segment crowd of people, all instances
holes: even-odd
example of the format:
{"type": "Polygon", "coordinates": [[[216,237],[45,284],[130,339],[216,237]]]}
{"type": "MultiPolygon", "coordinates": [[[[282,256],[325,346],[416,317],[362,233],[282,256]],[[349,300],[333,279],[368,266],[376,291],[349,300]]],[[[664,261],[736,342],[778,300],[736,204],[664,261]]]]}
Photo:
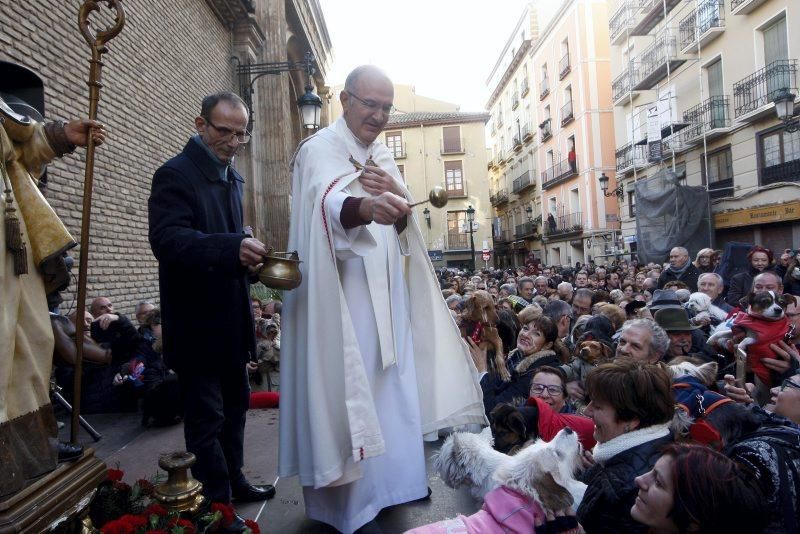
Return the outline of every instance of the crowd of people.
{"type": "Polygon", "coordinates": [[[513,405],[522,411],[535,400],[554,412],[591,419],[595,446],[584,453],[581,480],[589,486],[577,510],[569,510],[587,532],[696,532],[737,531],[798,532],[800,507],[800,329],[800,252],[787,250],[775,262],[772,251],[754,245],[747,254],[751,269],[728,278],[717,274],[721,253],[703,248],[692,262],[686,249],[675,247],[665,265],[624,260],[605,266],[548,267],[533,260],[521,268],[490,269],[472,273],[445,268],[438,273],[444,297],[469,346],[480,378],[486,416],[498,418],[513,405]],[[759,311],[752,295],[767,292],[782,309],[780,338],[771,339],[760,362],[766,372],[756,374],[753,344],[746,368],[738,364],[732,338],[714,334],[759,311]],[[488,299],[496,312],[478,336],[474,324],[475,308],[488,299]],[[502,343],[492,342],[493,325],[502,343]]]}

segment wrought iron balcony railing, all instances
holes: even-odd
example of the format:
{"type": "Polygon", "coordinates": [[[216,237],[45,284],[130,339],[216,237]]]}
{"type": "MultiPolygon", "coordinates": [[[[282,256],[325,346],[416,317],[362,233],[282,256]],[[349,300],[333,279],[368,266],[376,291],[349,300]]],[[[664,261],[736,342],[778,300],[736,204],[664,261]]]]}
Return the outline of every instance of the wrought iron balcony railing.
{"type": "Polygon", "coordinates": [[[786,60],[776,60],[747,77],[733,84],[734,110],[734,115],[737,119],[772,102],[777,93],[782,89],[797,94],[797,60],[793,59],[786,60]]]}
{"type": "Polygon", "coordinates": [[[518,151],[522,149],[523,144],[521,135],[515,135],[513,138],[513,143],[512,143],[514,151],[518,151]]]}
{"type": "Polygon", "coordinates": [[[533,139],[533,133],[529,124],[528,125],[527,123],[522,126],[521,131],[522,138],[523,142],[527,142],[533,139]]]}
{"type": "Polygon", "coordinates": [[[562,106],[561,111],[561,122],[562,126],[570,122],[574,119],[573,110],[573,103],[571,99],[570,101],[566,102],[564,106],[562,106]]]}
{"type": "Polygon", "coordinates": [[[540,100],[543,100],[549,93],[549,81],[547,77],[546,77],[542,79],[540,86],[540,100]]]}
{"type": "Polygon", "coordinates": [[[544,236],[551,236],[575,232],[580,232],[583,230],[582,217],[582,212],[575,212],[569,214],[545,218],[543,224],[544,236]]]}
{"type": "Polygon", "coordinates": [[[632,68],[629,68],[622,71],[612,83],[612,98],[614,103],[617,104],[630,93],[634,84],[634,75],[636,71],[632,68]]]}
{"type": "Polygon", "coordinates": [[[655,41],[636,58],[638,73],[636,84],[633,88],[639,90],[645,90],[650,89],[666,76],[668,71],[673,70],[686,61],[678,57],[677,38],[671,31],[666,30],[656,37],[655,41]]]}
{"type": "Polygon", "coordinates": [[[469,248],[469,234],[455,233],[448,233],[447,244],[447,248],[450,250],[463,250],[469,248]]]}
{"type": "Polygon", "coordinates": [[[687,140],[695,139],[714,130],[728,128],[731,124],[729,108],[729,97],[724,95],[713,96],[687,110],[683,114],[683,121],[689,124],[685,132],[685,136],[687,140]]]}
{"type": "Polygon", "coordinates": [[[542,183],[542,189],[545,190],[559,184],[577,174],[578,170],[577,165],[577,161],[571,163],[566,159],[560,161],[541,173],[542,183]]]}
{"type": "Polygon", "coordinates": [[[516,110],[519,105],[519,98],[517,94],[514,94],[512,97],[512,110],[516,110]]]}
{"type": "Polygon", "coordinates": [[[571,70],[571,68],[569,52],[566,52],[561,58],[559,62],[559,79],[563,79],[571,70]]]}
{"type": "Polygon", "coordinates": [[[642,168],[647,166],[647,149],[646,145],[638,145],[633,143],[629,143],[616,150],[616,168],[618,173],[624,173],[636,168],[642,168]]]}
{"type": "Polygon", "coordinates": [[[800,182],[800,159],[796,159],[775,165],[765,167],[761,169],[761,185],[767,185],[779,182],[800,182]]]}
{"type": "Polygon", "coordinates": [[[515,238],[520,239],[526,237],[531,237],[536,236],[537,232],[537,225],[533,221],[529,221],[519,225],[516,225],[515,230],[515,238]]]}
{"type": "Polygon", "coordinates": [[[509,197],[508,192],[504,189],[499,189],[490,195],[490,203],[495,206],[502,204],[508,201],[509,197]]]}
{"type": "Polygon", "coordinates": [[[711,30],[724,28],[725,24],[724,11],[724,0],[701,0],[698,10],[694,10],[680,22],[679,26],[680,42],[680,46],[682,50],[686,49],[691,46],[696,45],[698,36],[702,41],[704,35],[711,30]]]}
{"type": "Polygon", "coordinates": [[[539,125],[541,140],[543,142],[549,139],[552,135],[551,119],[547,119],[539,125]]]}
{"type": "Polygon", "coordinates": [[[512,189],[513,193],[519,193],[527,188],[535,185],[535,182],[532,177],[532,173],[529,171],[524,171],[518,178],[514,179],[512,189]]]}
{"type": "Polygon", "coordinates": [[[521,82],[520,89],[520,93],[521,97],[525,97],[529,92],[530,87],[527,78],[523,78],[521,82]]]}

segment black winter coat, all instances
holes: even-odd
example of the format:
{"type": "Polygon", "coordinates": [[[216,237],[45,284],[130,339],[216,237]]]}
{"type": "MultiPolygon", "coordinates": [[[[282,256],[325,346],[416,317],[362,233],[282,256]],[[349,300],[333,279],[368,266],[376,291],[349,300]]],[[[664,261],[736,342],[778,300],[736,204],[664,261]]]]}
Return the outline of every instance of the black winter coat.
{"type": "Polygon", "coordinates": [[[666,436],[629,449],[614,456],[601,465],[597,463],[588,469],[580,479],[588,486],[576,514],[579,522],[587,533],[624,533],[647,532],[649,528],[631,518],[630,512],[638,492],[634,479],[652,469],[661,454],[661,449],[672,440],[671,436],[666,436]]]}
{"type": "Polygon", "coordinates": [[[242,201],[243,179],[234,169],[229,170],[229,180],[221,180],[213,161],[198,141],[191,139],[182,152],[159,168],[154,175],[149,203],[149,238],[152,250],[159,263],[160,304],[162,316],[163,350],[168,365],[180,374],[182,370],[197,369],[212,370],[223,364],[244,366],[250,355],[255,355],[255,339],[247,273],[239,259],[240,244],[244,238],[242,201]]]}
{"type": "Polygon", "coordinates": [[[680,281],[686,284],[691,292],[698,292],[697,282],[700,272],[696,266],[690,262],[687,268],[678,276],[668,268],[664,270],[658,278],[657,287],[659,289],[663,289],[666,284],[671,281],[680,281]]]}
{"type": "MultiPolygon", "coordinates": [[[[735,307],[739,307],[739,300],[747,295],[750,291],[752,287],[754,277],[762,272],[752,267],[747,271],[738,273],[731,278],[729,287],[726,298],[726,302],[730,305],[735,307]]],[[[764,270],[767,271],[772,271],[771,267],[764,270]]]]}

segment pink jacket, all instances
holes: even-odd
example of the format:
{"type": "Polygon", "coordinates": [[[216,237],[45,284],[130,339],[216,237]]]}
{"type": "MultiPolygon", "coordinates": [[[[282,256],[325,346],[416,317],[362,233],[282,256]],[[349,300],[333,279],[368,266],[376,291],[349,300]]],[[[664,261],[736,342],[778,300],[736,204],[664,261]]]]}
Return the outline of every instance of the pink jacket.
{"type": "Polygon", "coordinates": [[[541,522],[545,521],[545,514],[539,503],[533,499],[505,487],[498,487],[488,493],[485,497],[482,509],[470,516],[459,515],[456,519],[446,520],[409,530],[406,534],[506,534],[523,533],[528,534],[535,533],[535,524],[537,520],[541,522]]]}

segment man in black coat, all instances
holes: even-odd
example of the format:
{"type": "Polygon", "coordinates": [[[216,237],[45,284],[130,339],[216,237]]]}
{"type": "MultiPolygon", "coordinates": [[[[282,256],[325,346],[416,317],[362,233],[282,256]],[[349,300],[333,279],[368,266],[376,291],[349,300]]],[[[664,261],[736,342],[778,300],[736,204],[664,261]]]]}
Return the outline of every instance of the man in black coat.
{"type": "Polygon", "coordinates": [[[697,283],[700,273],[698,269],[690,262],[688,250],[683,247],[675,247],[670,251],[669,260],[669,267],[662,272],[658,280],[658,289],[663,289],[666,283],[673,281],[680,281],[686,284],[688,288],[691,292],[697,292],[698,288],[697,283]]]}
{"type": "Polygon", "coordinates": [[[203,485],[204,495],[211,501],[230,503],[232,498],[245,501],[262,500],[275,495],[273,486],[252,486],[242,474],[244,425],[250,396],[246,364],[255,353],[255,339],[249,294],[248,269],[258,265],[267,251],[261,242],[243,233],[242,193],[244,180],[231,166],[240,145],[249,141],[247,106],[234,93],[219,93],[203,98],[201,113],[194,121],[198,134],[189,140],[182,152],[159,168],[154,175],[149,203],[149,241],[158,262],[164,353],[168,365],[178,373],[185,411],[184,416],[186,448],[198,457],[192,472],[203,485]]]}

